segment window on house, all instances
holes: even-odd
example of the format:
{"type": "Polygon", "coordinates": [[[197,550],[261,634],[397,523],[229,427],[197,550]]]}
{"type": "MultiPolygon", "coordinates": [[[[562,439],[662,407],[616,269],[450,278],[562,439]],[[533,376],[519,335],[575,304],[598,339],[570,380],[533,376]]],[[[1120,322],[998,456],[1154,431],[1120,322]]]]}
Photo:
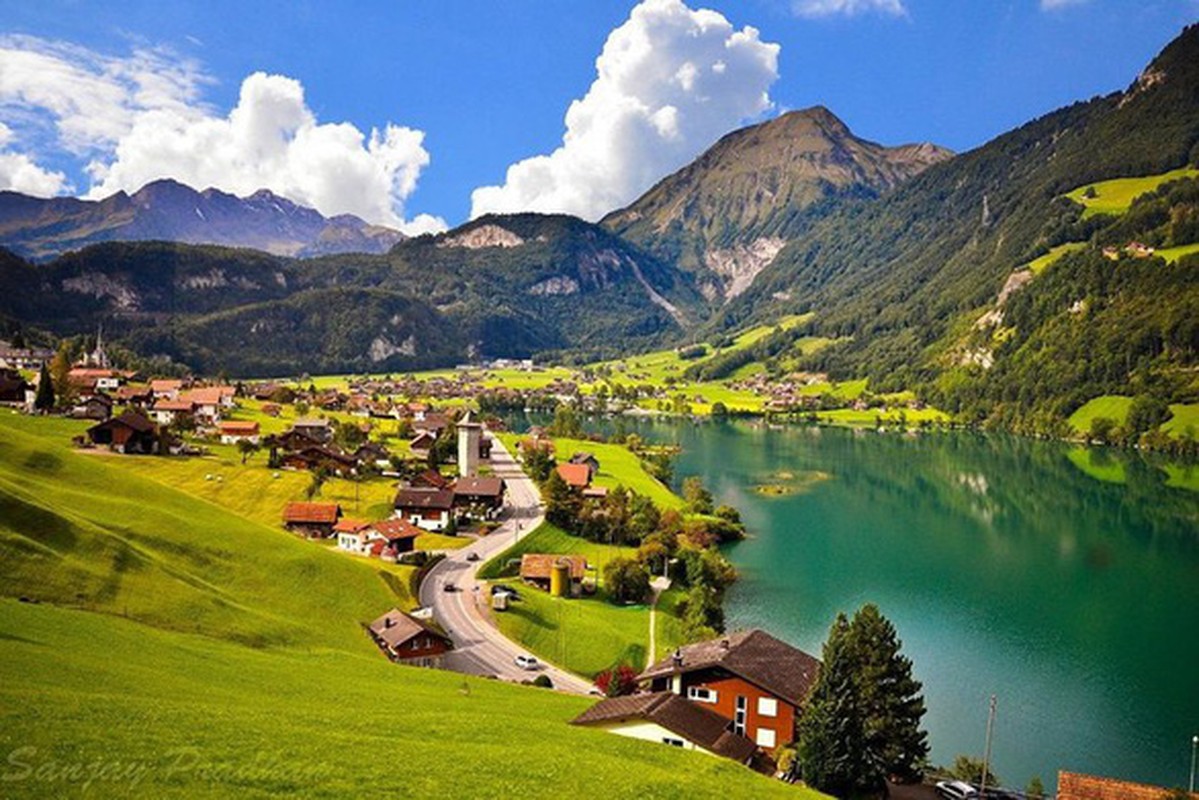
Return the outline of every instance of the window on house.
{"type": "Polygon", "coordinates": [[[759,728],[756,735],[756,744],[764,748],[773,748],[776,744],[776,734],[774,730],[766,728],[759,728]]]}
{"type": "Polygon", "coordinates": [[[662,742],[671,746],[678,747],[682,748],[684,745],[684,741],[680,739],[668,737],[663,737],[662,742]]]}
{"type": "Polygon", "coordinates": [[[717,702],[717,692],[706,687],[693,686],[688,688],[688,699],[702,702],[713,703],[717,702]]]}
{"type": "Polygon", "coordinates": [[[734,732],[741,735],[745,735],[746,730],[747,700],[746,696],[738,696],[736,699],[734,719],[734,732]]]}
{"type": "Polygon", "coordinates": [[[763,697],[758,699],[758,706],[757,711],[760,716],[769,717],[776,717],[778,712],[778,704],[776,699],[763,697]]]}

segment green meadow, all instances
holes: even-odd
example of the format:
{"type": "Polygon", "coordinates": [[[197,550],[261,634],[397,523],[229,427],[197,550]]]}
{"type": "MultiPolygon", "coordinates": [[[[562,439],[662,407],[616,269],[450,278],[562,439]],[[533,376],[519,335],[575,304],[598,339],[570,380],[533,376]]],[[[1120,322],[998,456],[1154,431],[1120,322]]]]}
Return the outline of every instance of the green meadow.
{"type": "Polygon", "coordinates": [[[1034,275],[1038,275],[1066,254],[1085,248],[1088,244],[1084,242],[1072,242],[1059,245],[1052,248],[1045,254],[1023,265],[1022,269],[1029,269],[1034,275]]]}
{"type": "MultiPolygon", "coordinates": [[[[649,645],[649,607],[645,605],[618,606],[609,602],[602,586],[602,567],[616,557],[633,557],[636,549],[592,542],[569,534],[545,522],[480,569],[480,576],[493,582],[514,585],[522,598],[510,604],[507,611],[492,613],[493,619],[504,634],[534,653],[566,669],[590,677],[612,666],[623,663],[640,669],[645,667],[649,645]],[[596,595],[570,599],[557,599],[514,578],[503,579],[506,568],[524,553],[572,554],[585,556],[600,584],[596,595]]],[[[657,653],[666,652],[683,642],[678,619],[671,612],[679,594],[676,589],[663,596],[656,618],[657,653]]]]}
{"type": "Polygon", "coordinates": [[[794,797],[797,791],[722,760],[566,725],[592,701],[544,690],[391,665],[368,640],[360,626],[393,605],[411,607],[414,595],[404,570],[343,556],[147,475],[141,465],[167,459],[85,455],[66,444],[80,424],[0,415],[0,748],[11,789],[21,797],[112,796],[265,797],[269,796],[366,797],[590,796],[598,785],[610,797],[794,797]]]}
{"type": "Polygon", "coordinates": [[[1109,180],[1081,186],[1066,194],[1068,198],[1084,206],[1084,218],[1100,214],[1122,214],[1127,211],[1136,197],[1153,190],[1165,182],[1178,179],[1199,177],[1199,169],[1183,168],[1157,175],[1109,180]],[[1086,196],[1088,188],[1093,188],[1095,196],[1091,198],[1086,196]]]}
{"type": "Polygon", "coordinates": [[[1131,397],[1116,395],[1107,395],[1092,399],[1075,411],[1068,419],[1068,424],[1076,431],[1083,434],[1089,433],[1095,418],[1106,418],[1114,420],[1117,425],[1123,425],[1133,401],[1131,397]]]}

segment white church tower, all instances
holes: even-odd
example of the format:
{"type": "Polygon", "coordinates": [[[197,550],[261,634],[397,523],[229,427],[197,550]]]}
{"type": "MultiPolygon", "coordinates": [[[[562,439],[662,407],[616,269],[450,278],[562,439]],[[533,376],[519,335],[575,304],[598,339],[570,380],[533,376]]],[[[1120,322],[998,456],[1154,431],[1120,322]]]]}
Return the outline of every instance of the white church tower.
{"type": "Polygon", "coordinates": [[[458,446],[458,471],[460,477],[467,477],[477,474],[479,462],[480,443],[482,434],[482,425],[473,421],[471,412],[467,411],[457,424],[458,446]]]}

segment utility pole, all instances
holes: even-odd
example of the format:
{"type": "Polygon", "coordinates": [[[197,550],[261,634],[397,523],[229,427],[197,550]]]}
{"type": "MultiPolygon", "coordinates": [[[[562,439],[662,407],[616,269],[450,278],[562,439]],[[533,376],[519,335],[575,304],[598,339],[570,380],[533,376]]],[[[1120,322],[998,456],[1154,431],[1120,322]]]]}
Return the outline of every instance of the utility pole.
{"type": "Polygon", "coordinates": [[[1192,736],[1192,757],[1189,784],[1189,792],[1193,794],[1195,790],[1196,764],[1196,755],[1199,750],[1199,735],[1192,736]]]}
{"type": "Polygon", "coordinates": [[[997,696],[993,694],[990,698],[988,720],[986,730],[985,746],[980,785],[980,800],[985,800],[986,796],[987,780],[989,770],[991,751],[993,727],[996,712],[997,696]]]}

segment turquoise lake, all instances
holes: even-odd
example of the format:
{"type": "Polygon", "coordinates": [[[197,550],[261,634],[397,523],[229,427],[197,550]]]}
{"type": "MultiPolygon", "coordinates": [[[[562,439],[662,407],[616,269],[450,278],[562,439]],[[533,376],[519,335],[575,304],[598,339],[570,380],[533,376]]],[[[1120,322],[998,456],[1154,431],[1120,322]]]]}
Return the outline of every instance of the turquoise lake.
{"type": "Polygon", "coordinates": [[[999,699],[993,744],[993,769],[1007,785],[1022,788],[1034,774],[1053,788],[1060,768],[1175,786],[1187,784],[1192,735],[1199,732],[1199,492],[1166,485],[1168,474],[1138,455],[1011,437],[949,432],[916,436],[812,427],[768,427],[761,423],[619,423],[614,425],[654,440],[681,444],[675,476],[701,475],[718,500],[740,508],[752,536],[727,550],[741,576],[725,602],[729,628],[760,626],[817,656],[834,615],[873,601],[895,623],[925,691],[933,763],[950,763],[959,752],[982,756],[989,695],[999,699]],[[763,497],[756,487],[782,485],[793,494],[763,497]]]}

